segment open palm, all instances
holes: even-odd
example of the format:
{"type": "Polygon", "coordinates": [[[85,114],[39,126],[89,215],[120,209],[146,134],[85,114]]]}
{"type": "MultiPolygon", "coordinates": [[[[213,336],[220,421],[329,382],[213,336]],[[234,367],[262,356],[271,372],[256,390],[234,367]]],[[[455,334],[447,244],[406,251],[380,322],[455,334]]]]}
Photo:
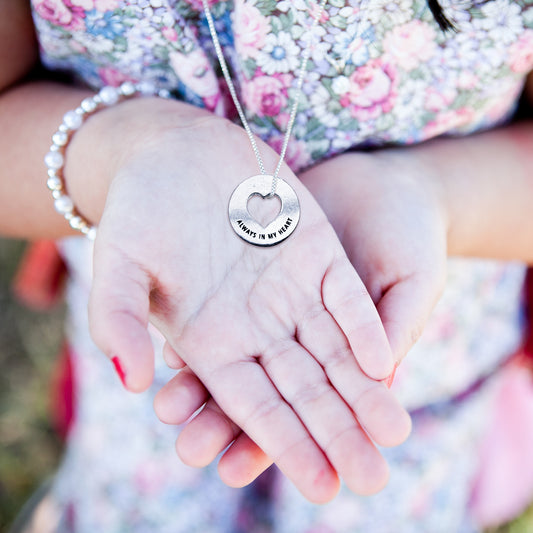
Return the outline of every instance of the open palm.
{"type": "Polygon", "coordinates": [[[419,337],[432,310],[442,292],[446,280],[448,223],[441,192],[432,176],[433,170],[422,164],[407,147],[368,153],[347,153],[311,169],[301,177],[321,205],[335,229],[351,262],[366,286],[377,307],[397,363],[403,358],[419,337]]]}
{"type": "MultiPolygon", "coordinates": [[[[278,246],[263,249],[246,243],[234,234],[227,219],[227,202],[233,189],[242,179],[257,173],[255,160],[242,129],[218,118],[202,119],[185,129],[166,131],[124,160],[110,188],[95,247],[94,278],[90,309],[91,329],[96,342],[108,355],[120,357],[128,389],[144,390],[152,382],[153,356],[146,325],[152,321],[168,340],[168,349],[178,354],[218,406],[231,420],[235,449],[253,443],[265,452],[311,501],[327,501],[337,492],[339,474],[353,490],[363,493],[375,492],[386,483],[387,467],[372,441],[385,445],[398,444],[409,432],[409,417],[379,381],[392,372],[392,354],[376,308],[319,206],[286,166],[281,174],[298,193],[303,213],[295,234],[278,246]]],[[[181,418],[184,409],[167,403],[164,396],[158,408],[169,418],[181,418]]],[[[274,167],[276,155],[262,144],[266,166],[274,167]]],[[[197,428],[205,425],[199,414],[197,428]]]]}
{"type": "MultiPolygon", "coordinates": [[[[320,164],[302,174],[301,178],[319,202],[334,227],[351,262],[355,267],[377,308],[398,364],[418,338],[431,311],[443,288],[446,274],[446,219],[427,169],[420,168],[407,150],[368,154],[348,153],[320,164]]],[[[214,459],[213,448],[220,452],[239,433],[189,369],[185,369],[160,394],[160,401],[179,403],[189,406],[183,411],[190,413],[203,402],[207,402],[203,417],[207,420],[193,420],[183,429],[177,444],[178,452],[190,464],[202,465],[214,459]]],[[[270,461],[254,443],[246,441],[222,458],[219,465],[222,477],[237,486],[249,483],[269,465],[270,461]]]]}

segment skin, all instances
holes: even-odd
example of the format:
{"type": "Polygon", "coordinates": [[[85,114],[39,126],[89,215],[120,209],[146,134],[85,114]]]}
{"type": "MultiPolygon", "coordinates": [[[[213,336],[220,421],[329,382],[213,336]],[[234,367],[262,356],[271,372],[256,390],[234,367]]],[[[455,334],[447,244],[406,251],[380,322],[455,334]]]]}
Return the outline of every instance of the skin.
{"type": "MultiPolygon", "coordinates": [[[[347,153],[317,165],[299,176],[320,203],[341,240],[347,254],[369,291],[381,317],[396,361],[400,361],[420,336],[446,281],[446,261],[449,256],[479,257],[533,264],[533,190],[532,167],[533,125],[529,120],[503,128],[461,139],[439,139],[416,146],[365,153],[347,153]]],[[[231,423],[191,372],[186,368],[157,395],[155,406],[161,418],[170,423],[182,423],[205,403],[205,409],[184,427],[177,441],[177,452],[186,463],[195,466],[208,465],[235,438],[239,444],[239,453],[226,454],[219,462],[220,475],[230,486],[245,486],[271,464],[269,458],[231,423]]],[[[182,368],[184,364],[179,355],[166,348],[166,360],[172,368],[182,368]]],[[[524,95],[533,102],[533,76],[529,75],[524,95]]]]}
{"type": "MultiPolygon", "coordinates": [[[[410,431],[410,419],[381,381],[416,340],[444,284],[446,255],[455,254],[532,260],[531,187],[529,150],[517,148],[517,137],[525,147],[533,141],[530,124],[463,140],[436,141],[411,149],[339,156],[296,177],[285,167],[280,174],[295,188],[305,214],[295,234],[283,244],[267,250],[250,247],[233,234],[225,219],[226,203],[234,187],[244,178],[257,173],[256,163],[243,129],[185,104],[154,99],[137,99],[95,114],[76,134],[70,145],[65,173],[69,192],[83,213],[99,226],[94,259],[94,284],[89,308],[93,339],[109,357],[120,357],[127,388],[138,392],[151,384],[154,356],[146,329],[151,320],[167,338],[165,357],[173,367],[187,366],[156,398],[156,412],[167,423],[181,423],[205,402],[205,408],[182,432],[176,448],[186,463],[202,466],[232,442],[219,464],[221,478],[234,487],[250,482],[273,460],[310,501],[325,502],[336,495],[339,475],[355,493],[370,494],[385,486],[388,469],[372,441],[387,446],[401,443],[410,431]],[[209,162],[205,157],[208,138],[209,162]]],[[[2,147],[4,169],[0,183],[0,232],[26,238],[67,235],[64,221],[53,211],[49,194],[45,189],[42,159],[63,112],[76,106],[89,92],[49,82],[24,83],[21,78],[32,69],[37,53],[26,6],[16,0],[6,0],[0,8],[0,43],[18,50],[19,57],[4,57],[1,66],[0,125],[11,134],[2,147]]],[[[261,148],[267,168],[273,168],[278,156],[262,143],[261,148]]]]}
{"type": "MultiPolygon", "coordinates": [[[[207,116],[186,128],[157,133],[157,142],[132,145],[132,153],[120,162],[108,192],[94,253],[94,279],[89,310],[93,338],[106,354],[118,354],[125,367],[126,385],[132,390],[142,390],[150,384],[153,365],[150,340],[146,328],[149,320],[154,323],[232,421],[266,452],[311,501],[328,500],[337,487],[336,471],[355,492],[375,492],[386,480],[386,467],[368,435],[378,444],[393,445],[403,440],[409,431],[409,419],[383,384],[365,375],[358,363],[379,380],[391,372],[392,355],[377,311],[321,210],[301,183],[285,168],[284,174],[296,190],[306,214],[294,235],[279,246],[263,249],[250,246],[227,230],[226,202],[241,176],[255,171],[255,160],[241,128],[207,116]],[[180,161],[189,172],[187,180],[175,188],[183,169],[174,165],[175,151],[188,155],[180,161]],[[159,235],[173,235],[172,239],[155,239],[144,227],[158,228],[159,235]],[[202,139],[210,138],[210,159],[206,162],[202,139]],[[126,214],[135,211],[138,219],[133,224],[126,214]],[[307,265],[295,272],[291,265],[307,265]]],[[[169,116],[168,101],[145,102],[152,117],[155,105],[162,105],[169,116]]],[[[134,102],[140,122],[146,122],[138,103],[134,102]]]]}
{"type": "MultiPolygon", "coordinates": [[[[257,163],[243,128],[184,103],[154,98],[137,98],[94,114],[75,135],[69,145],[64,173],[67,189],[82,213],[99,227],[94,252],[94,279],[90,297],[89,320],[93,340],[110,359],[118,358],[127,389],[140,392],[152,384],[154,351],[147,330],[149,321],[155,324],[230,420],[266,453],[310,501],[327,502],[337,493],[340,476],[354,491],[365,495],[380,490],[387,481],[388,467],[375,445],[395,445],[405,440],[410,430],[410,418],[381,381],[391,373],[395,360],[374,302],[347,257],[330,223],[312,195],[285,165],[280,173],[297,192],[303,213],[297,232],[281,245],[266,249],[250,246],[234,234],[227,222],[227,201],[239,181],[257,173],[257,163]]],[[[42,161],[61,116],[90,92],[48,81],[23,81],[22,76],[32,70],[37,53],[25,4],[10,0],[0,6],[0,20],[26,21],[16,34],[21,57],[4,59],[3,90],[0,96],[0,126],[11,133],[2,147],[2,183],[0,229],[5,235],[48,238],[69,234],[66,223],[52,210],[52,201],[44,186],[45,174],[42,161]]],[[[260,146],[267,168],[274,168],[278,157],[267,145],[260,146]]],[[[13,32],[4,21],[0,31],[0,44],[6,45],[13,32]]],[[[237,440],[228,454],[239,457],[246,439],[237,440]]]]}

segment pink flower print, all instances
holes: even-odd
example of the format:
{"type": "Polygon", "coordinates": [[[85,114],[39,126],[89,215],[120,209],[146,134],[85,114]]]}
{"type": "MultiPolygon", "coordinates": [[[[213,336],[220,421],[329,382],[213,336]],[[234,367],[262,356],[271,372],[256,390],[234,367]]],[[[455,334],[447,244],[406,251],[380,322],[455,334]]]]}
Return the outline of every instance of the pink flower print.
{"type": "Polygon", "coordinates": [[[203,99],[209,109],[214,109],[220,96],[220,91],[217,78],[210,63],[204,52],[200,49],[195,49],[190,54],[185,54],[175,51],[170,53],[169,57],[172,68],[183,83],[199,96],[203,99]]]}
{"type": "Polygon", "coordinates": [[[115,10],[119,7],[119,3],[118,0],[94,0],[95,8],[97,10],[102,12],[107,11],[115,10]]]}
{"type": "Polygon", "coordinates": [[[439,89],[431,86],[425,91],[425,108],[431,111],[437,112],[441,110],[449,108],[450,105],[457,96],[457,91],[452,87],[447,87],[443,89],[439,89]]]}
{"type": "Polygon", "coordinates": [[[94,9],[94,0],[69,0],[69,2],[72,6],[76,6],[81,8],[87,11],[94,9]]]}
{"type": "Polygon", "coordinates": [[[95,9],[101,12],[109,11],[118,8],[118,0],[69,0],[72,5],[79,7],[87,11],[95,9]]]}
{"type": "Polygon", "coordinates": [[[280,131],[286,131],[289,121],[290,117],[290,113],[286,112],[280,112],[275,118],[275,123],[277,127],[280,131]]]}
{"type": "Polygon", "coordinates": [[[177,33],[175,29],[173,28],[168,27],[164,27],[161,32],[166,39],[172,42],[176,42],[177,40],[177,33]]]}
{"type": "Polygon", "coordinates": [[[269,76],[262,75],[256,77],[249,82],[243,83],[243,100],[249,112],[259,116],[277,116],[287,103],[287,89],[286,85],[282,80],[282,76],[277,75],[269,76]]]}
{"type": "Polygon", "coordinates": [[[81,43],[73,39],[69,42],[69,46],[70,50],[76,53],[80,54],[84,54],[87,52],[87,48],[81,43]]]}
{"type": "MultiPolygon", "coordinates": [[[[316,20],[320,13],[320,2],[315,2],[311,4],[310,13],[312,20],[316,20]]],[[[326,9],[322,9],[322,11],[319,21],[318,19],[318,24],[324,24],[330,19],[329,14],[326,9]]],[[[343,12],[343,16],[347,17],[347,14],[343,12]]]]}
{"type": "Polygon", "coordinates": [[[432,138],[442,134],[448,133],[459,128],[464,127],[472,123],[475,119],[475,113],[472,108],[465,107],[455,110],[451,110],[438,114],[433,121],[430,121],[425,127],[423,131],[423,137],[426,139],[432,138]]]}
{"type": "Polygon", "coordinates": [[[112,67],[102,67],[97,71],[100,77],[104,84],[112,86],[117,87],[125,81],[130,81],[135,82],[138,80],[134,80],[118,70],[112,67]]]}
{"type": "MultiPolygon", "coordinates": [[[[312,159],[305,142],[294,138],[291,138],[287,148],[285,159],[285,161],[290,168],[295,172],[297,172],[307,167],[312,163],[312,159]]],[[[268,144],[278,153],[280,153],[283,145],[284,139],[284,135],[278,135],[268,140],[268,144]]]]}
{"type": "Polygon", "coordinates": [[[492,122],[497,122],[508,117],[510,112],[512,109],[512,103],[517,101],[522,91],[522,84],[519,80],[505,84],[508,86],[502,85],[497,95],[491,99],[492,103],[486,106],[486,118],[492,122]]]}
{"type": "Polygon", "coordinates": [[[72,31],[84,29],[85,25],[83,19],[85,15],[84,11],[79,7],[75,6],[68,0],[32,0],[35,12],[44,19],[56,25],[72,31]]]}
{"type": "MultiPolygon", "coordinates": [[[[194,10],[197,11],[203,12],[203,5],[202,0],[186,0],[187,4],[188,2],[194,10]]],[[[208,0],[208,4],[211,8],[213,5],[219,1],[220,0],[208,0]]]]}
{"type": "Polygon", "coordinates": [[[343,107],[349,108],[352,117],[362,121],[376,118],[382,114],[391,111],[397,96],[396,88],[397,84],[395,68],[378,58],[370,61],[356,70],[349,78],[347,86],[347,92],[340,97],[340,102],[343,107]]]}
{"type": "Polygon", "coordinates": [[[462,70],[457,79],[457,88],[465,90],[473,90],[478,86],[479,82],[479,78],[476,74],[472,72],[467,70],[462,70]]]}
{"type": "Polygon", "coordinates": [[[265,44],[265,40],[270,28],[268,21],[252,3],[244,3],[243,0],[236,1],[234,16],[234,26],[235,46],[238,53],[245,58],[255,58],[260,50],[265,44]]]}
{"type": "Polygon", "coordinates": [[[528,73],[533,67],[533,30],[526,29],[517,41],[510,46],[509,51],[509,64],[512,71],[519,73],[528,73]]]}
{"type": "Polygon", "coordinates": [[[385,36],[384,43],[385,52],[389,55],[393,63],[407,71],[410,71],[418,67],[421,63],[429,60],[434,54],[437,48],[435,40],[436,36],[433,27],[419,20],[413,20],[405,24],[396,27],[385,36]]]}

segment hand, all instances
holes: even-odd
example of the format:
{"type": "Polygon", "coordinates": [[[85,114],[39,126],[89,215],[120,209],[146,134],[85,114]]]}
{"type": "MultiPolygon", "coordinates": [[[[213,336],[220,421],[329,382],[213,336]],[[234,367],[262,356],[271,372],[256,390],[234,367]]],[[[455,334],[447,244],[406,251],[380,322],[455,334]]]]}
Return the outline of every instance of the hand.
{"type": "Polygon", "coordinates": [[[446,278],[448,222],[443,193],[432,169],[423,164],[409,148],[383,150],[373,153],[347,153],[316,166],[303,174],[301,178],[320,204],[336,231],[350,260],[366,286],[377,308],[389,340],[396,363],[400,362],[419,337],[432,310],[443,290],[446,278]]]}
{"type": "MultiPolygon", "coordinates": [[[[281,174],[297,192],[303,213],[296,232],[284,243],[270,248],[257,248],[242,241],[232,232],[227,219],[227,202],[236,184],[257,172],[257,164],[243,129],[202,112],[185,126],[159,129],[152,124],[158,113],[149,113],[150,121],[143,122],[139,111],[133,120],[149,130],[117,159],[95,245],[94,278],[90,304],[90,323],[94,340],[107,355],[119,358],[128,389],[141,391],[151,383],[153,370],[152,349],[146,328],[149,320],[159,328],[170,345],[199,379],[214,401],[246,437],[237,438],[227,454],[235,453],[249,438],[261,448],[312,502],[331,500],[338,488],[337,472],[355,492],[370,493],[382,488],[388,476],[385,462],[373,444],[393,445],[405,440],[410,428],[409,417],[379,380],[386,377],[393,369],[392,355],[376,309],[319,206],[286,166],[281,174]]],[[[274,168],[278,156],[261,144],[267,168],[274,168]]],[[[167,415],[173,408],[161,401],[159,406],[167,415]]],[[[166,120],[172,112],[172,102],[156,104],[168,106],[166,120]]]]}
{"type": "MultiPolygon", "coordinates": [[[[395,360],[398,364],[418,338],[431,311],[443,288],[446,275],[446,218],[440,200],[440,194],[428,168],[424,170],[407,149],[372,154],[348,153],[322,163],[304,173],[300,176],[324,209],[334,227],[351,261],[362,278],[376,304],[393,350],[395,360]]],[[[178,423],[207,401],[202,416],[195,419],[183,429],[177,443],[178,453],[189,464],[200,466],[208,463],[235,438],[240,438],[239,447],[227,454],[219,464],[222,477],[234,486],[242,486],[252,481],[271,463],[254,443],[239,435],[239,429],[227,419],[190,369],[186,369],[160,392],[156,405],[163,399],[168,404],[184,406],[182,416],[171,420],[178,423]]],[[[185,364],[175,352],[166,350],[166,359],[171,367],[180,368],[185,364]]]]}

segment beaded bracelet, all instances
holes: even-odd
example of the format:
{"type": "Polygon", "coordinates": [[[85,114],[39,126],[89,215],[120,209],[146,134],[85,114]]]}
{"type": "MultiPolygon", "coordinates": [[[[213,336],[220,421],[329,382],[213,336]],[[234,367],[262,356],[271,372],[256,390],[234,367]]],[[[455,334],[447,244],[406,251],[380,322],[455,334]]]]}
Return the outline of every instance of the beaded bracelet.
{"type": "Polygon", "coordinates": [[[96,95],[84,99],[76,109],[68,111],[63,117],[63,121],[52,137],[52,144],[44,159],[48,175],[47,185],[52,193],[55,208],[69,223],[72,228],[79,231],[91,240],[95,239],[96,229],[77,209],[66,190],[66,185],[63,174],[66,150],[74,134],[82,125],[89,116],[106,107],[112,106],[124,100],[140,95],[152,96],[156,95],[165,98],[171,97],[169,91],[163,89],[158,91],[150,84],[146,83],[136,84],[129,82],[125,82],[118,87],[104,86],[96,95]]]}

